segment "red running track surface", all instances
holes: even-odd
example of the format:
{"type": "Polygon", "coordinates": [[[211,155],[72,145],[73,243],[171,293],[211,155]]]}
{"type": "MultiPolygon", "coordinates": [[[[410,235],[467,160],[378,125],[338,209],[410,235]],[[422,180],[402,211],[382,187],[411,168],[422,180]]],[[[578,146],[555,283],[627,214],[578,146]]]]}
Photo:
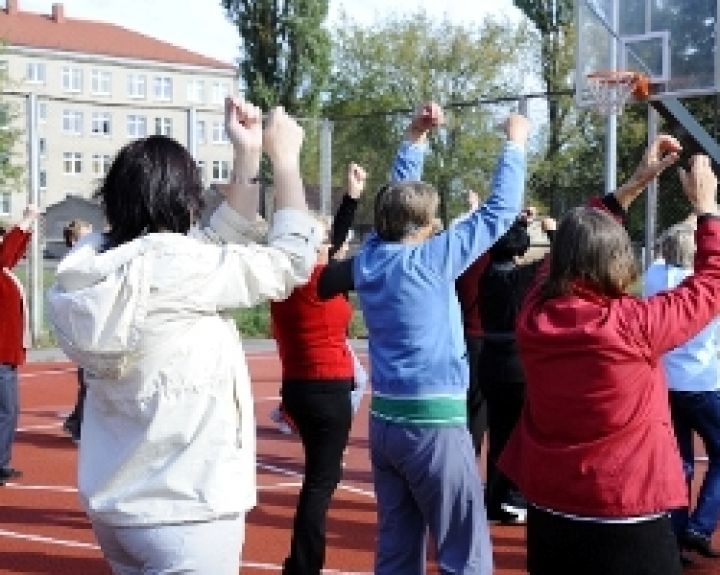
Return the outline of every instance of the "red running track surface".
{"type": "MultiPolygon", "coordinates": [[[[20,384],[21,408],[20,427],[14,448],[13,465],[25,471],[20,480],[0,488],[0,575],[109,575],[110,571],[103,560],[86,517],[79,504],[75,486],[76,447],[62,429],[63,418],[71,409],[76,393],[76,372],[70,363],[33,363],[22,367],[20,384]]],[[[254,391],[258,429],[258,469],[259,505],[248,515],[246,539],[243,551],[243,574],[278,572],[288,549],[293,515],[302,472],[301,446],[296,436],[281,435],[269,418],[269,412],[277,404],[280,375],[279,364],[275,353],[248,353],[254,391]]],[[[367,447],[367,396],[363,407],[354,421],[343,479],[333,499],[328,521],[327,573],[358,574],[372,572],[375,529],[375,509],[367,447]]],[[[519,526],[493,526],[491,530],[497,575],[525,574],[524,528],[519,526]]],[[[707,575],[720,573],[720,562],[698,559],[688,573],[707,575]]]]}

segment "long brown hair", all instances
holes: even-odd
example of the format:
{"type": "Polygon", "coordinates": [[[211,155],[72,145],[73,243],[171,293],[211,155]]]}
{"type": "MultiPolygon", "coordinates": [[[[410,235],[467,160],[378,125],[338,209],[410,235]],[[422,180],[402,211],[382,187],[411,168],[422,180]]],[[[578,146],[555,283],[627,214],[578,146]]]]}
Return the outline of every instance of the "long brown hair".
{"type": "Polygon", "coordinates": [[[605,211],[593,208],[576,208],[571,210],[562,218],[550,252],[550,271],[542,286],[543,298],[549,299],[570,293],[574,284],[580,282],[590,286],[601,294],[612,297],[620,296],[638,278],[638,266],[633,253],[630,239],[624,227],[605,211]]]}

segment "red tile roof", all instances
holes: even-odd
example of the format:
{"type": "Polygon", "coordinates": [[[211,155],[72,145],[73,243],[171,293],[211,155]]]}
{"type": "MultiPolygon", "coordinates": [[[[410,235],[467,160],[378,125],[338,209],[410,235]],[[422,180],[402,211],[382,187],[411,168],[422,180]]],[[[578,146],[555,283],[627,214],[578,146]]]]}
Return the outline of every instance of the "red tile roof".
{"type": "Polygon", "coordinates": [[[176,63],[223,69],[235,69],[233,65],[189,51],[113,24],[64,17],[62,4],[53,5],[53,15],[47,15],[25,12],[17,10],[17,1],[8,0],[8,9],[0,11],[0,41],[8,46],[21,46],[109,56],[169,63],[176,63]]]}

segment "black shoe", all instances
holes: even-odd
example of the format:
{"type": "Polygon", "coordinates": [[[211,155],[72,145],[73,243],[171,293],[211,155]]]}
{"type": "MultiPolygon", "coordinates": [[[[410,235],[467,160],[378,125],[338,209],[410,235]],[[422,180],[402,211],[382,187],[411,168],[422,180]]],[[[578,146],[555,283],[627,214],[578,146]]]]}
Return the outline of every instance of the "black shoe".
{"type": "Polygon", "coordinates": [[[79,442],[80,438],[80,422],[76,418],[68,417],[64,422],[62,427],[71,437],[75,443],[79,442]]]}
{"type": "Polygon", "coordinates": [[[6,481],[22,477],[23,473],[19,470],[9,467],[0,468],[0,485],[4,485],[6,481]]]}
{"type": "Polygon", "coordinates": [[[692,530],[687,530],[682,539],[682,547],[687,550],[694,551],[703,556],[709,558],[716,558],[720,557],[720,552],[712,548],[710,538],[704,536],[692,530]]]}

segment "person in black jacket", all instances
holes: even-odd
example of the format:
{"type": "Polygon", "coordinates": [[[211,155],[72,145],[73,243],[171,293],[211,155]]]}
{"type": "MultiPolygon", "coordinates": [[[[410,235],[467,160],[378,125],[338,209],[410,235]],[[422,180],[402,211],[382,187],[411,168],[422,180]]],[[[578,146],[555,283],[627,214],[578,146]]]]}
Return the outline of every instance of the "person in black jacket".
{"type": "MultiPolygon", "coordinates": [[[[478,370],[482,392],[487,402],[488,417],[487,500],[488,519],[508,523],[521,523],[525,521],[526,503],[515,487],[496,467],[497,461],[520,415],[525,395],[525,379],[515,338],[516,317],[529,286],[542,260],[529,263],[518,263],[530,246],[530,239],[527,228],[533,212],[527,209],[499,241],[489,250],[490,261],[479,281],[479,311],[484,333],[478,364],[478,370]]],[[[541,227],[551,240],[555,227],[555,221],[549,217],[542,221],[541,227]]]]}

